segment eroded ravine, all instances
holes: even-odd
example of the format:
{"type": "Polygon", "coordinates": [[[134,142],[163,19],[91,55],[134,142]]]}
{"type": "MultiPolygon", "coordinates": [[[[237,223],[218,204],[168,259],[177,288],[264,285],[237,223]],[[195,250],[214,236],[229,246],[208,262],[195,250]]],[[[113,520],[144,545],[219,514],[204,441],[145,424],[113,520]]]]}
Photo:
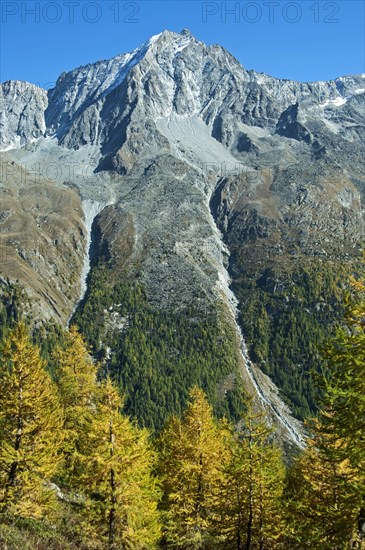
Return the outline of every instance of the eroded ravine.
{"type": "Polygon", "coordinates": [[[210,223],[213,229],[217,241],[221,250],[221,265],[217,266],[218,272],[218,280],[217,289],[224,296],[230,312],[240,346],[240,353],[242,357],[244,367],[243,378],[249,381],[251,386],[262,406],[272,419],[278,423],[291,443],[300,448],[304,448],[305,444],[305,438],[301,423],[291,415],[289,408],[284,403],[279,395],[279,391],[275,384],[254,365],[249,357],[246,343],[244,339],[242,331],[238,321],[239,316],[238,301],[231,288],[231,280],[223,261],[224,256],[228,257],[230,253],[223,240],[223,237],[216,223],[210,208],[210,200],[208,200],[208,207],[210,218],[210,223]]]}

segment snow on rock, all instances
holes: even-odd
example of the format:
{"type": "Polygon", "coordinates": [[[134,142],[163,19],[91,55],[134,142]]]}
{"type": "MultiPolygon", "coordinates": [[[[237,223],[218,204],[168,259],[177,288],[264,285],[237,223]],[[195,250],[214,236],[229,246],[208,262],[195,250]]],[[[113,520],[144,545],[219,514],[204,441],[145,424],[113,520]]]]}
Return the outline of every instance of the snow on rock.
{"type": "Polygon", "coordinates": [[[0,150],[4,151],[21,147],[22,145],[36,141],[39,137],[43,136],[46,130],[46,126],[44,114],[48,104],[47,94],[46,90],[32,84],[21,81],[7,81],[0,85],[0,150]]]}
{"type": "Polygon", "coordinates": [[[159,33],[155,35],[154,35],[148,40],[147,45],[149,46],[153,44],[159,39],[162,34],[163,33],[159,33]]]}
{"type": "Polygon", "coordinates": [[[323,107],[332,106],[338,107],[344,105],[347,101],[347,99],[342,97],[337,97],[339,98],[331,99],[328,100],[319,106],[323,107]]]}
{"type": "MultiPolygon", "coordinates": [[[[275,133],[276,124],[283,111],[298,104],[301,110],[326,144],[327,165],[342,163],[345,171],[359,165],[363,155],[356,127],[363,128],[363,119],[357,101],[348,102],[345,109],[339,109],[349,98],[362,93],[365,75],[346,77],[327,82],[304,83],[275,78],[244,69],[223,47],[203,45],[187,31],[176,33],[164,31],[130,52],[63,73],[52,90],[46,91],[25,83],[4,83],[0,90],[0,102],[6,106],[0,121],[0,131],[4,147],[21,147],[11,154],[32,171],[55,165],[52,178],[57,184],[77,187],[82,197],[85,231],[85,251],[82,271],[80,300],[84,297],[90,265],[90,251],[93,219],[109,204],[110,188],[115,189],[118,201],[124,199],[133,220],[137,249],[147,226],[157,244],[144,254],[143,276],[149,293],[168,306],[183,288],[187,298],[197,290],[192,283],[189,288],[192,265],[203,292],[215,300],[217,291],[230,311],[241,346],[243,376],[269,414],[297,445],[303,446],[300,424],[292,418],[275,385],[250,361],[237,319],[237,300],[230,288],[230,280],[225,265],[228,253],[209,207],[210,193],[219,180],[230,174],[248,173],[263,167],[291,164],[296,153],[305,161],[298,164],[298,180],[308,181],[307,173],[299,168],[307,160],[312,171],[313,142],[306,144],[275,133]],[[241,150],[242,140],[253,145],[252,151],[241,150]],[[348,134],[351,145],[351,153],[342,137],[348,134]],[[166,291],[161,292],[161,281],[166,281],[166,291]]],[[[287,207],[278,191],[269,190],[281,215],[287,207]]],[[[257,206],[267,204],[265,195],[258,191],[257,206]]],[[[333,227],[332,222],[323,222],[328,231],[333,227]]],[[[360,233],[364,227],[354,223],[353,227],[360,233]]],[[[352,180],[360,180],[360,168],[352,180]]],[[[346,203],[345,194],[339,198],[346,203]]]]}

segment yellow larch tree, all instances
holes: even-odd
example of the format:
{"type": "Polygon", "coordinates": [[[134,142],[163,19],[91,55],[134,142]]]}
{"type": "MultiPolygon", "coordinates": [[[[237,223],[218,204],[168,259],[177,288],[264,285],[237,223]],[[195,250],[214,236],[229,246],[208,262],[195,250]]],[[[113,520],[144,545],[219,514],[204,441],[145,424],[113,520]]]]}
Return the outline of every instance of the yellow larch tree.
{"type": "Polygon", "coordinates": [[[60,450],[62,442],[62,414],[56,388],[45,368],[38,348],[32,344],[24,323],[20,322],[9,332],[1,350],[0,365],[0,506],[3,512],[27,518],[38,518],[47,514],[56,504],[56,496],[50,484],[60,461],[60,450]]]}
{"type": "Polygon", "coordinates": [[[346,305],[345,323],[338,331],[336,337],[329,341],[324,351],[331,371],[328,379],[324,381],[325,394],[317,420],[309,424],[312,434],[306,450],[298,460],[290,477],[289,492],[292,496],[288,506],[292,517],[292,528],[293,536],[298,548],[320,548],[324,550],[344,550],[350,548],[365,549],[365,287],[363,282],[352,280],[353,295],[346,305]]]}
{"type": "Polygon", "coordinates": [[[333,444],[321,434],[321,427],[317,419],[315,425],[316,433],[312,439],[308,440],[306,449],[296,460],[289,474],[287,493],[288,542],[290,548],[305,549],[320,548],[324,550],[344,550],[352,547],[351,542],[354,536],[359,500],[354,489],[356,482],[356,476],[347,459],[332,459],[327,454],[333,444]]]}
{"type": "Polygon", "coordinates": [[[167,548],[214,548],[220,542],[215,527],[219,513],[218,503],[220,487],[223,481],[223,468],[229,452],[227,442],[231,434],[226,424],[217,422],[213,417],[212,410],[202,390],[195,388],[190,393],[191,401],[182,418],[172,418],[161,436],[159,444],[160,452],[159,475],[161,476],[164,494],[162,505],[164,529],[163,542],[167,548]]]}
{"type": "Polygon", "coordinates": [[[94,362],[81,335],[75,326],[71,326],[69,332],[65,334],[65,345],[57,348],[54,353],[55,371],[58,389],[63,410],[63,461],[59,473],[61,481],[72,488],[75,483],[78,487],[78,480],[80,464],[80,453],[84,453],[93,419],[96,412],[96,404],[98,392],[97,374],[98,366],[94,362]]]}
{"type": "Polygon", "coordinates": [[[122,412],[122,401],[118,391],[108,377],[100,386],[97,408],[89,434],[88,446],[82,460],[82,474],[80,478],[80,487],[85,497],[85,511],[83,529],[88,540],[94,540],[104,548],[114,549],[125,548],[141,550],[155,548],[160,537],[159,514],[157,510],[159,491],[152,473],[154,456],[149,444],[147,431],[139,429],[122,412]]]}
{"type": "Polygon", "coordinates": [[[271,549],[284,548],[282,544],[284,531],[284,523],[281,500],[284,487],[285,469],[280,449],[272,442],[272,431],[268,426],[264,415],[259,409],[255,411],[250,401],[247,411],[244,416],[240,431],[232,434],[231,447],[231,458],[226,468],[226,476],[221,497],[222,518],[221,523],[221,532],[225,534],[225,544],[224,548],[242,550],[271,549]]]}

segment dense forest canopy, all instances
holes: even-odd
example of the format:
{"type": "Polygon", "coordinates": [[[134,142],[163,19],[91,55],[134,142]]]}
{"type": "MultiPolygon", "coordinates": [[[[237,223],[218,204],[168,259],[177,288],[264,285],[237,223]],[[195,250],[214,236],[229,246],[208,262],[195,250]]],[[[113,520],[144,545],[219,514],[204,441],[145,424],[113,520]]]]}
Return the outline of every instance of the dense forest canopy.
{"type": "Polygon", "coordinates": [[[323,397],[317,418],[307,423],[310,435],[305,449],[287,464],[267,422],[255,403],[246,396],[240,403],[240,424],[233,423],[228,415],[215,413],[204,391],[195,384],[188,392],[188,401],[179,414],[171,414],[158,432],[150,432],[125,413],[125,398],[120,394],[119,381],[91,358],[89,348],[75,326],[59,334],[50,330],[43,353],[18,314],[3,331],[1,348],[0,441],[0,542],[4,548],[101,549],[144,548],[329,549],[365,548],[365,370],[365,286],[360,281],[352,280],[353,297],[345,305],[344,323],[323,350],[327,375],[321,379],[323,397]]]}

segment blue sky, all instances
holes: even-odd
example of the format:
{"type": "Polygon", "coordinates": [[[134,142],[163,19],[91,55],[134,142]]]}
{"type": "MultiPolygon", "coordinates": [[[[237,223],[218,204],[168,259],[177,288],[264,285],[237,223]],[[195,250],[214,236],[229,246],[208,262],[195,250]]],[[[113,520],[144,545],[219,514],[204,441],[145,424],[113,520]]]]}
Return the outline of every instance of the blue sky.
{"type": "Polygon", "coordinates": [[[219,43],[229,50],[245,68],[265,72],[274,76],[304,81],[332,79],[338,76],[365,72],[364,2],[360,0],[308,1],[288,1],[270,0],[225,2],[130,0],[43,0],[33,1],[1,0],[1,81],[12,79],[26,80],[48,88],[52,87],[60,73],[100,59],[106,59],[133,49],[153,35],[167,29],[178,32],[187,27],[196,37],[208,44],[219,43]]]}

